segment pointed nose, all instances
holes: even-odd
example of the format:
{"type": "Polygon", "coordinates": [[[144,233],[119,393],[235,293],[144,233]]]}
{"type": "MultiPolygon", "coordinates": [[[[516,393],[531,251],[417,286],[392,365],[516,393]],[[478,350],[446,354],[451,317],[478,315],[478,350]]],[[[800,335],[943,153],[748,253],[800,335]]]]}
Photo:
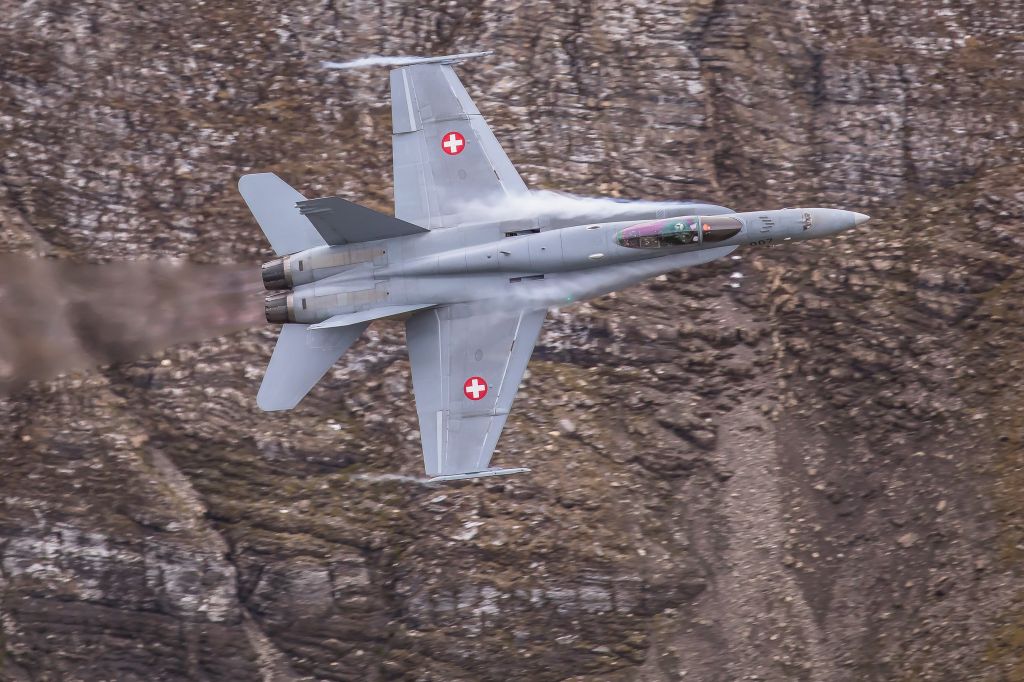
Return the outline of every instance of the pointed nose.
{"type": "Polygon", "coordinates": [[[846,210],[825,208],[804,209],[803,230],[799,238],[809,239],[834,235],[853,228],[868,220],[869,216],[864,214],[846,210]]]}

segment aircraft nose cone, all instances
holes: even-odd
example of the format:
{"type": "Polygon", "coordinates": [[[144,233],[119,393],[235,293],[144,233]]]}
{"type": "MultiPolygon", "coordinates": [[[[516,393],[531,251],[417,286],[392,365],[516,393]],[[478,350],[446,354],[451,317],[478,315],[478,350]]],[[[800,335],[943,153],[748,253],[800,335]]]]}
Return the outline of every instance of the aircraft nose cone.
{"type": "Polygon", "coordinates": [[[866,214],[840,209],[822,208],[805,209],[805,213],[810,216],[810,227],[803,232],[803,238],[816,238],[834,235],[855,227],[870,219],[866,214]]]}

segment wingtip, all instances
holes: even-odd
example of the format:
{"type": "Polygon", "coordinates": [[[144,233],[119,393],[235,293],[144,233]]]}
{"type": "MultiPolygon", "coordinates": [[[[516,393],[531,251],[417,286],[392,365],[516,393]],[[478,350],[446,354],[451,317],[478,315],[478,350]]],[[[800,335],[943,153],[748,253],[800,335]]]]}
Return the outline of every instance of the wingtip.
{"type": "Polygon", "coordinates": [[[407,62],[403,63],[398,66],[406,66],[418,64],[441,63],[439,64],[453,65],[471,59],[489,56],[494,54],[494,50],[485,50],[481,51],[471,52],[431,57],[426,57],[416,58],[410,57],[407,62]]]}
{"type": "Polygon", "coordinates": [[[397,69],[413,65],[437,63],[435,64],[453,65],[469,59],[488,56],[494,54],[493,50],[480,51],[431,57],[395,56],[382,56],[378,55],[359,58],[345,62],[325,61],[320,62],[320,67],[331,70],[343,70],[382,66],[386,66],[397,69]]]}
{"type": "Polygon", "coordinates": [[[446,56],[444,57],[438,58],[439,62],[446,65],[454,65],[470,59],[480,58],[490,56],[494,54],[494,50],[485,50],[476,52],[466,53],[446,56]]]}
{"type": "Polygon", "coordinates": [[[435,475],[427,479],[427,483],[445,482],[499,476],[509,475],[521,473],[529,473],[531,470],[525,467],[505,468],[496,467],[481,471],[442,475],[435,475]]]}

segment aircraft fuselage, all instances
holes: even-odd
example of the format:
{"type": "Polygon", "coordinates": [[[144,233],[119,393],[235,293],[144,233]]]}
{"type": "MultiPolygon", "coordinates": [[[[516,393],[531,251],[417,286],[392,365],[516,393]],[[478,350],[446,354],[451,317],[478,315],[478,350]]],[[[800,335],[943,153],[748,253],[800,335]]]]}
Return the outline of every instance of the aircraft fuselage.
{"type": "Polygon", "coordinates": [[[662,273],[707,262],[729,254],[741,245],[770,246],[828,236],[855,226],[868,217],[848,211],[822,208],[801,208],[735,213],[714,204],[687,205],[701,212],[665,218],[586,223],[551,229],[528,227],[509,228],[500,224],[468,226],[353,245],[317,247],[270,262],[263,267],[266,287],[289,290],[268,296],[267,318],[273,322],[319,323],[331,317],[379,307],[480,302],[481,307],[530,304],[540,307],[556,306],[597,296],[662,273]]]}

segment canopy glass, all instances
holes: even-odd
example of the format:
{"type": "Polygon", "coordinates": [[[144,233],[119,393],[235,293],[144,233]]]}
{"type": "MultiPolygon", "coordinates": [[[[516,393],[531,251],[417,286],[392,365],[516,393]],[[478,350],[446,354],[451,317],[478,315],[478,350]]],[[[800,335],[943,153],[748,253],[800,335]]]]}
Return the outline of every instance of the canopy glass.
{"type": "Polygon", "coordinates": [[[649,249],[725,241],[742,231],[743,223],[738,219],[728,215],[716,215],[714,216],[688,216],[645,222],[625,228],[616,235],[616,243],[624,247],[649,249]]]}

